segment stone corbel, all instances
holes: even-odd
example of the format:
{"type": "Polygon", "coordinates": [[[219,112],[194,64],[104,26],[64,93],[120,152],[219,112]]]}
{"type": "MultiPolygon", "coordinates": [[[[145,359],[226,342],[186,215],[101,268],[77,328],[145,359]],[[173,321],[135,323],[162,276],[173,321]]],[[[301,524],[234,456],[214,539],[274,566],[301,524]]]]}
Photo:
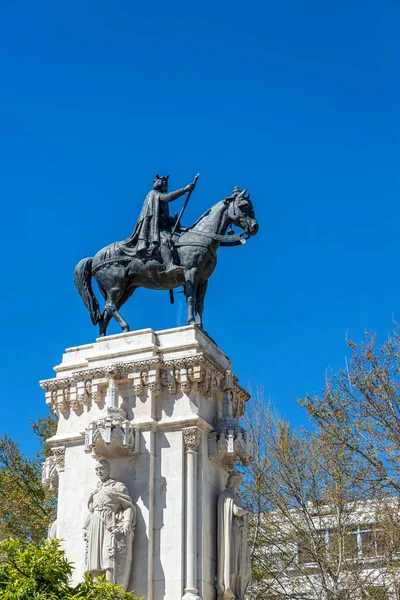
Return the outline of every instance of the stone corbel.
{"type": "Polygon", "coordinates": [[[188,373],[186,368],[181,368],[180,371],[180,379],[181,389],[183,393],[187,394],[190,392],[191,388],[191,383],[189,378],[188,373]]]}
{"type": "Polygon", "coordinates": [[[207,396],[211,396],[212,392],[211,387],[212,381],[212,377],[211,372],[207,369],[205,369],[203,382],[200,384],[200,388],[203,393],[207,396]]]}
{"type": "Polygon", "coordinates": [[[167,385],[169,393],[171,394],[175,394],[177,390],[177,380],[175,371],[178,369],[173,368],[169,368],[168,370],[167,368],[168,385],[167,385]]]}
{"type": "Polygon", "coordinates": [[[58,388],[56,391],[55,396],[56,408],[58,412],[58,414],[62,413],[66,413],[69,409],[70,408],[69,403],[69,395],[70,394],[66,393],[66,388],[58,388]]]}
{"type": "Polygon", "coordinates": [[[133,383],[133,388],[134,394],[138,397],[143,396],[145,392],[145,390],[143,384],[143,378],[142,373],[145,373],[142,371],[143,372],[137,371],[135,371],[128,374],[128,380],[131,380],[133,383]]]}
{"type": "Polygon", "coordinates": [[[45,391],[45,399],[46,403],[50,408],[53,412],[55,408],[55,401],[56,395],[55,390],[54,390],[50,388],[45,391]]]}
{"type": "Polygon", "coordinates": [[[76,382],[72,381],[70,388],[70,408],[75,411],[79,409],[81,405],[81,403],[79,402],[77,390],[77,386],[76,382]]]}
{"type": "Polygon", "coordinates": [[[198,365],[189,365],[187,369],[187,376],[190,383],[197,387],[203,381],[204,375],[204,370],[201,365],[197,364],[198,365]]]}
{"type": "MultiPolygon", "coordinates": [[[[100,404],[102,400],[102,388],[103,388],[108,384],[107,379],[103,378],[94,377],[92,380],[91,389],[91,396],[92,402],[97,403],[95,404],[100,404]]],[[[86,393],[88,393],[88,388],[86,388],[86,393]]]]}
{"type": "Polygon", "coordinates": [[[164,369],[160,371],[160,383],[161,389],[169,387],[168,386],[168,374],[166,370],[164,369]]]}
{"type": "Polygon", "coordinates": [[[222,379],[221,375],[217,374],[213,374],[212,376],[211,383],[211,392],[217,395],[221,393],[221,379],[222,379]]]}
{"type": "Polygon", "coordinates": [[[150,368],[148,372],[148,389],[152,394],[154,396],[159,396],[161,392],[160,377],[158,369],[154,368],[150,368]]]}
{"type": "Polygon", "coordinates": [[[87,406],[91,405],[93,393],[93,383],[91,379],[88,379],[83,382],[83,388],[79,388],[79,396],[81,399],[83,404],[87,406]]]}
{"type": "Polygon", "coordinates": [[[91,380],[83,380],[77,377],[74,377],[75,381],[75,384],[71,386],[71,409],[77,411],[83,406],[88,406],[91,402],[91,387],[92,385],[91,380]],[[90,393],[87,393],[87,384],[90,384],[90,393]]]}

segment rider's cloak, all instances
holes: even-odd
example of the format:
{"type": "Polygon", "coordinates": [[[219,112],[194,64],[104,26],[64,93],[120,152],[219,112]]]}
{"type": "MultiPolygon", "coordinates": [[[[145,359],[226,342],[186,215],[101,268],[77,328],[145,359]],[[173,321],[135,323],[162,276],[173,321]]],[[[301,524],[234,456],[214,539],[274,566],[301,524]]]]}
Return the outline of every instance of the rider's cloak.
{"type": "Polygon", "coordinates": [[[141,212],[134,230],[130,237],[118,244],[122,251],[130,255],[139,253],[145,251],[151,254],[160,248],[160,230],[171,232],[171,221],[168,203],[182,196],[186,190],[182,188],[177,191],[165,194],[157,190],[151,190],[147,195],[144,201],[141,212]]]}

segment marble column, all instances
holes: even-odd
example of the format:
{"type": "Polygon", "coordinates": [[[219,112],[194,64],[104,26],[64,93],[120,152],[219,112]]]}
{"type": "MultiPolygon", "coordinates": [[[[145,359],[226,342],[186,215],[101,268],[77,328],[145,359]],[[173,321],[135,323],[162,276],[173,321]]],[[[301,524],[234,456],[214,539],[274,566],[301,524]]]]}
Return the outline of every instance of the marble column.
{"type": "Polygon", "coordinates": [[[197,451],[201,441],[201,430],[196,427],[189,427],[182,430],[185,454],[186,496],[186,509],[185,514],[186,534],[185,538],[186,542],[186,584],[182,600],[202,600],[198,593],[197,582],[197,492],[196,488],[197,484],[197,451]]]}

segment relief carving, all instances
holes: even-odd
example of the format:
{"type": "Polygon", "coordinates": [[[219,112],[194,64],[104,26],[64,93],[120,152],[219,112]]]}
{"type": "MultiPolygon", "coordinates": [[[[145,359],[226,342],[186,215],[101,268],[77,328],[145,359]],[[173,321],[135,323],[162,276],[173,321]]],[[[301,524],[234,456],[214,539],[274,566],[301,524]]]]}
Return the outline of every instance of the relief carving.
{"type": "Polygon", "coordinates": [[[192,451],[196,451],[200,445],[202,436],[202,432],[199,428],[195,427],[189,427],[187,428],[183,428],[182,431],[183,437],[183,441],[185,452],[192,451]]]}

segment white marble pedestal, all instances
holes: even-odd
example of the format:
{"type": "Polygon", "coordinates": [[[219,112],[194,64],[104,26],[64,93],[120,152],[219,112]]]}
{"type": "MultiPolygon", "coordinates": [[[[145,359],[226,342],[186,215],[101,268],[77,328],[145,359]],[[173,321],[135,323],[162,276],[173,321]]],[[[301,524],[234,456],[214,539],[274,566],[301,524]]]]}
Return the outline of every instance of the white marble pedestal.
{"type": "Polygon", "coordinates": [[[41,382],[47,401],[59,418],[57,434],[49,440],[54,455],[44,464],[43,479],[45,485],[58,485],[57,537],[62,538],[67,557],[75,566],[74,579],[79,582],[85,569],[85,546],[82,529],[90,490],[96,486],[93,457],[106,457],[111,465],[111,476],[126,484],[137,510],[137,521],[133,546],[133,562],[129,588],[149,600],[216,600],[215,579],[217,568],[217,503],[219,494],[224,490],[229,470],[237,460],[247,463],[252,453],[251,441],[238,422],[249,396],[238,384],[227,356],[194,325],[156,332],[149,329],[100,338],[94,343],[67,349],[53,379],[41,382]]]}

